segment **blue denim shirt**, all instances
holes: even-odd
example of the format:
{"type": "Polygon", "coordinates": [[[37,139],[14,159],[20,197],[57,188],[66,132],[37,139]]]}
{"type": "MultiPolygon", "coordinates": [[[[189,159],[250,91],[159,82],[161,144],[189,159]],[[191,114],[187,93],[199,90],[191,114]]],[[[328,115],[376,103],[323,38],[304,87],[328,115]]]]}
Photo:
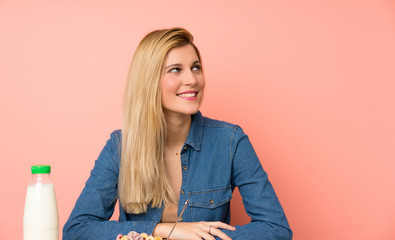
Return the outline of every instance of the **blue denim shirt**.
{"type": "MultiPolygon", "coordinates": [[[[182,176],[182,182],[178,206],[179,214],[186,200],[189,199],[189,203],[183,215],[183,221],[189,222],[206,221],[221,221],[230,224],[230,202],[234,188],[238,187],[247,213],[251,218],[251,222],[241,226],[236,226],[236,231],[222,230],[234,240],[241,239],[292,239],[292,233],[283,210],[266,173],[263,169],[257,156],[247,136],[240,127],[232,124],[203,117],[200,112],[192,116],[190,131],[181,152],[182,176]]],[[[163,206],[159,208],[149,207],[147,212],[142,214],[127,214],[120,205],[119,221],[108,221],[113,213],[118,196],[117,185],[120,161],[121,132],[119,130],[113,132],[99,156],[82,192],[63,230],[63,240],[89,240],[96,239],[114,240],[118,234],[126,234],[131,230],[151,234],[162,216],[163,206]]]]}

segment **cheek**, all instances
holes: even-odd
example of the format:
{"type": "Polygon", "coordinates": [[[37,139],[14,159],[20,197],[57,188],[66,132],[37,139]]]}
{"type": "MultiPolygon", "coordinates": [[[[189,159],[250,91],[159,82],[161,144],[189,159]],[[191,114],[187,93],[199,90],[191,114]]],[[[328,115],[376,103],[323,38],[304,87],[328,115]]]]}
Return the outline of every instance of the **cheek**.
{"type": "Polygon", "coordinates": [[[163,78],[162,81],[162,93],[176,93],[177,89],[177,85],[175,80],[174,82],[174,79],[168,78],[163,78]]]}
{"type": "Polygon", "coordinates": [[[204,95],[205,81],[204,77],[201,77],[203,78],[199,81],[201,96],[200,102],[199,103],[201,107],[202,104],[204,99],[204,95]]]}
{"type": "Polygon", "coordinates": [[[203,76],[200,82],[200,86],[203,91],[205,87],[205,79],[203,76]]]}

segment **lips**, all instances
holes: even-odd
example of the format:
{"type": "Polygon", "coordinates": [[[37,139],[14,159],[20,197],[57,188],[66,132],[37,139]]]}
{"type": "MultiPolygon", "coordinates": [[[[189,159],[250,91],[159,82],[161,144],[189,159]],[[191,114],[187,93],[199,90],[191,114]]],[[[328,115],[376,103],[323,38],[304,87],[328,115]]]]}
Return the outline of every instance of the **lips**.
{"type": "Polygon", "coordinates": [[[196,98],[196,97],[198,93],[197,91],[186,91],[181,93],[175,94],[179,97],[184,98],[196,98]]]}

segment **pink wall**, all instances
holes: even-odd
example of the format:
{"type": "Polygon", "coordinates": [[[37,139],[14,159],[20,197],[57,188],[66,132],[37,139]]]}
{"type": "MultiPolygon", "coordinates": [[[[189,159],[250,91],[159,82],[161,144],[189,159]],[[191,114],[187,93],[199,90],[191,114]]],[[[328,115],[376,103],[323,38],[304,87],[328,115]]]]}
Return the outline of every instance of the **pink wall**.
{"type": "MultiPolygon", "coordinates": [[[[159,28],[178,26],[187,27],[194,35],[203,55],[206,73],[207,88],[203,110],[205,115],[240,124],[249,135],[286,211],[296,240],[369,239],[395,239],[395,11],[395,4],[392,0],[274,1],[174,1],[110,1],[1,0],[0,5],[0,119],[2,169],[1,174],[0,239],[22,239],[22,223],[25,192],[30,176],[29,165],[41,163],[51,164],[58,199],[61,228],[65,222],[87,178],[95,160],[112,130],[120,127],[122,94],[126,75],[133,52],[139,40],[149,31],[159,28]]],[[[245,223],[249,219],[236,207],[241,205],[240,197],[235,197],[233,204],[235,225],[245,223]]]]}

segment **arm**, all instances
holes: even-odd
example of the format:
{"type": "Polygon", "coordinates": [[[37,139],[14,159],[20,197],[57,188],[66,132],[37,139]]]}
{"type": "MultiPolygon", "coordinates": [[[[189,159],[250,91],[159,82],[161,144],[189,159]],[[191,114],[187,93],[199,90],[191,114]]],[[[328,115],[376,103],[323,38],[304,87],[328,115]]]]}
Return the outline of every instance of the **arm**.
{"type": "MultiPolygon", "coordinates": [[[[225,240],[233,240],[227,236],[222,230],[226,229],[234,232],[235,228],[225,223],[221,222],[207,222],[201,221],[199,222],[182,222],[178,223],[176,227],[172,233],[170,239],[178,239],[199,240],[203,239],[208,240],[215,240],[215,238],[225,240]]],[[[167,238],[174,224],[175,223],[159,223],[154,230],[153,236],[158,236],[163,238],[167,238]]]]}
{"type": "Polygon", "coordinates": [[[292,239],[292,233],[283,210],[265,171],[264,171],[256,154],[246,134],[239,128],[235,129],[234,141],[232,145],[233,149],[232,185],[237,186],[243,199],[243,203],[247,213],[251,218],[251,222],[243,226],[236,226],[237,230],[233,231],[224,230],[222,231],[234,240],[241,239],[253,239],[259,237],[259,239],[287,240],[292,239]]]}
{"type": "Polygon", "coordinates": [[[156,221],[126,221],[122,222],[114,221],[109,221],[113,213],[118,196],[117,181],[118,181],[119,165],[120,133],[114,131],[100,154],[81,194],[78,199],[74,208],[68,220],[63,229],[63,239],[66,240],[102,239],[111,240],[115,239],[118,234],[126,234],[132,230],[139,232],[145,232],[151,234],[157,223],[156,221]]]}

